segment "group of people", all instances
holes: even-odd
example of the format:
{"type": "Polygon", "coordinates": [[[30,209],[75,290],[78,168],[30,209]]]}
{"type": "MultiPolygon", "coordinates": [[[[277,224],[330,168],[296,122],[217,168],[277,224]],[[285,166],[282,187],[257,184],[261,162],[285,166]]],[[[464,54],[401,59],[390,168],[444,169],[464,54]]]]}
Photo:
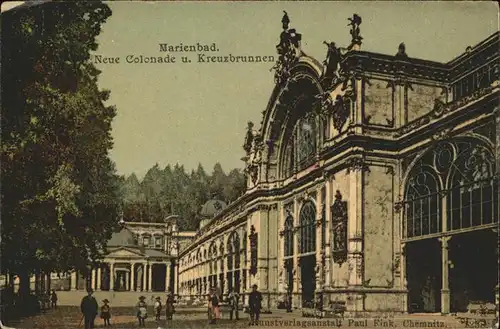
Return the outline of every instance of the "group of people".
{"type": "MultiPolygon", "coordinates": [[[[83,315],[82,319],[85,329],[89,329],[94,328],[94,322],[99,312],[99,307],[96,299],[93,295],[93,290],[88,288],[87,292],[88,294],[82,299],[80,307],[83,315]]],[[[136,315],[140,327],[145,327],[145,321],[148,316],[147,304],[144,296],[140,296],[139,301],[136,306],[136,315]]],[[[103,304],[100,308],[100,317],[103,319],[105,327],[111,325],[110,321],[111,317],[111,310],[108,299],[103,299],[103,304]]],[[[175,302],[173,294],[169,294],[166,299],[166,305],[165,307],[167,320],[171,320],[175,311],[174,304],[175,302]]],[[[155,318],[158,322],[161,318],[161,312],[163,308],[160,297],[157,296],[154,304],[155,318]]]]}
{"type": "MultiPolygon", "coordinates": [[[[259,321],[261,309],[262,299],[262,295],[257,289],[257,285],[252,285],[252,291],[249,296],[249,301],[250,325],[254,325],[259,321]]],[[[221,318],[220,303],[222,299],[217,292],[216,288],[212,288],[208,297],[208,319],[210,324],[215,324],[217,320],[221,318]]],[[[239,318],[239,312],[238,308],[239,302],[239,295],[237,292],[231,291],[228,296],[227,301],[229,305],[230,315],[230,319],[231,321],[234,317],[237,321],[239,318]]]]}

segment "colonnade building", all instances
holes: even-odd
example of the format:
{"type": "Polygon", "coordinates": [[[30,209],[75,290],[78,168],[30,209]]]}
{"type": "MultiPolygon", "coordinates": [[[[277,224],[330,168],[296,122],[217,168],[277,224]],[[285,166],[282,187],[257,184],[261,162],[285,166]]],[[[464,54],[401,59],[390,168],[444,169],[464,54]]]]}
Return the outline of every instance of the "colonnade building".
{"type": "Polygon", "coordinates": [[[498,260],[497,233],[499,214],[500,126],[498,67],[499,33],[494,34],[456,58],[444,63],[412,58],[402,43],[394,56],[361,50],[360,16],[350,17],[352,42],[344,49],[327,42],[327,57],[322,63],[306,54],[301,47],[302,35],[289,27],[290,21],[285,13],[275,69],[275,85],[258,130],[250,123],[244,143],[247,180],[247,191],[242,197],[213,214],[179,256],[180,295],[189,298],[202,298],[212,286],[219,287],[224,295],[235,289],[245,298],[253,284],[263,293],[263,308],[277,308],[287,293],[292,293],[294,308],[313,307],[327,309],[344,302],[348,311],[451,312],[464,310],[473,302],[496,302],[498,260]]]}

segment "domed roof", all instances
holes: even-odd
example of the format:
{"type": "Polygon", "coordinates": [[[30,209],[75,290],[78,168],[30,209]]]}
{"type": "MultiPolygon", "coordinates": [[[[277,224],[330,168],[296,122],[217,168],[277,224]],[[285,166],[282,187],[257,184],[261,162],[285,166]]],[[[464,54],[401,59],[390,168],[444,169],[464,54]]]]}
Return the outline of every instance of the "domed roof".
{"type": "Polygon", "coordinates": [[[212,200],[207,201],[202,207],[200,214],[201,216],[206,217],[213,217],[227,207],[227,204],[223,201],[215,199],[210,199],[212,200]]]}
{"type": "Polygon", "coordinates": [[[134,234],[128,229],[124,227],[123,227],[118,231],[113,233],[111,239],[108,241],[107,246],[113,247],[122,246],[132,246],[137,247],[138,245],[135,238],[134,234]]]}

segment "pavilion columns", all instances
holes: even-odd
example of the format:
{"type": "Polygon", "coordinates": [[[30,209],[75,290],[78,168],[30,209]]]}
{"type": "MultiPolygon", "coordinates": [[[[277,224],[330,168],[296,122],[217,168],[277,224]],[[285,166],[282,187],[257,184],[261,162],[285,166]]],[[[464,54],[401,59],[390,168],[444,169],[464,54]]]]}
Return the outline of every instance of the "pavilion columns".
{"type": "Polygon", "coordinates": [[[441,314],[450,314],[450,301],[449,278],[449,254],[448,245],[450,238],[452,237],[449,236],[440,238],[439,239],[441,243],[442,267],[442,278],[441,301],[441,314]]]}
{"type": "Polygon", "coordinates": [[[97,275],[96,270],[94,267],[91,271],[91,289],[96,290],[96,277],[97,275]]]}
{"type": "Polygon", "coordinates": [[[151,292],[152,292],[152,269],[153,265],[151,262],[148,267],[148,280],[149,282],[148,286],[148,290],[146,291],[151,292]]]}
{"type": "Polygon", "coordinates": [[[136,286],[135,269],[135,262],[131,262],[130,282],[130,291],[136,291],[136,286]]]}
{"type": "Polygon", "coordinates": [[[114,280],[115,276],[114,269],[114,263],[113,261],[109,263],[109,281],[110,283],[109,290],[112,291],[114,290],[114,280]]]}
{"type": "Polygon", "coordinates": [[[97,269],[97,281],[96,290],[99,291],[101,290],[102,278],[101,271],[102,273],[102,264],[100,264],[97,269]]]}
{"type": "Polygon", "coordinates": [[[72,272],[71,273],[71,281],[70,279],[71,284],[71,288],[70,288],[72,291],[77,290],[77,272],[76,270],[72,272]]]}
{"type": "Polygon", "coordinates": [[[165,284],[165,290],[166,292],[170,292],[170,279],[171,271],[170,273],[171,268],[171,264],[170,259],[168,262],[167,260],[166,267],[165,284]]]}
{"type": "Polygon", "coordinates": [[[148,265],[147,263],[143,263],[142,265],[143,269],[143,273],[142,277],[143,281],[142,287],[142,291],[147,291],[147,279],[148,275],[147,268],[148,270],[148,265]]]}
{"type": "MultiPolygon", "coordinates": [[[[286,270],[285,254],[284,235],[280,233],[279,244],[278,244],[280,263],[280,267],[279,271],[280,275],[278,279],[278,290],[280,294],[285,294],[287,291],[287,284],[292,284],[286,281],[288,277],[286,270]]],[[[287,214],[285,212],[285,206],[283,202],[280,205],[280,210],[278,228],[278,232],[284,232],[285,222],[287,214]]]]}

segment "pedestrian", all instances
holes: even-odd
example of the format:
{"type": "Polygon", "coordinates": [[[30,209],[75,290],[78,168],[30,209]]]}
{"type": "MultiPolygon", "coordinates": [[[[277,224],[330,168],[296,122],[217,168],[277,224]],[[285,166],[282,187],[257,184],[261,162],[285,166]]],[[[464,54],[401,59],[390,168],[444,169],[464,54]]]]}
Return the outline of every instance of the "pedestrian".
{"type": "Polygon", "coordinates": [[[56,290],[52,290],[51,295],[51,308],[57,309],[57,305],[58,297],[55,291],[56,290]]]}
{"type": "Polygon", "coordinates": [[[87,290],[87,296],[83,297],[80,307],[84,319],[85,329],[89,329],[94,328],[94,324],[95,318],[98,313],[98,304],[96,300],[93,295],[93,291],[90,287],[87,290]]]}
{"type": "Polygon", "coordinates": [[[251,322],[250,320],[250,325],[257,325],[260,318],[261,307],[262,301],[262,297],[261,293],[257,290],[257,286],[255,283],[252,287],[252,291],[249,296],[249,307],[251,322]]]}
{"type": "Polygon", "coordinates": [[[219,300],[219,298],[217,294],[216,289],[213,289],[212,292],[211,299],[211,303],[213,314],[212,321],[209,323],[213,324],[216,324],[216,321],[221,318],[220,317],[219,300]]]}
{"type": "Polygon", "coordinates": [[[110,321],[111,316],[110,313],[110,306],[108,305],[109,301],[110,300],[104,299],[102,302],[105,304],[101,306],[101,313],[100,317],[104,320],[104,326],[111,326],[110,321]]]}
{"type": "Polygon", "coordinates": [[[160,321],[161,315],[162,304],[161,303],[161,299],[158,295],[158,297],[156,297],[156,301],[154,305],[156,318],[156,321],[160,321]]]}
{"type": "Polygon", "coordinates": [[[172,320],[173,316],[174,312],[175,314],[175,309],[174,305],[175,301],[174,297],[172,293],[169,293],[167,297],[166,304],[166,312],[167,320],[172,320]]]}
{"type": "Polygon", "coordinates": [[[208,301],[207,308],[207,314],[209,322],[210,323],[212,323],[213,317],[214,319],[213,306],[212,308],[211,294],[208,294],[207,297],[207,303],[208,301]]]}
{"type": "Polygon", "coordinates": [[[230,311],[230,320],[234,319],[233,318],[233,312],[236,320],[239,320],[238,306],[239,300],[239,294],[236,292],[232,290],[231,291],[228,297],[229,301],[230,311]]]}
{"type": "Polygon", "coordinates": [[[139,322],[139,326],[145,327],[145,320],[147,317],[147,305],[145,301],[145,297],[144,296],[140,296],[139,298],[139,302],[137,304],[137,317],[139,322]]]}

